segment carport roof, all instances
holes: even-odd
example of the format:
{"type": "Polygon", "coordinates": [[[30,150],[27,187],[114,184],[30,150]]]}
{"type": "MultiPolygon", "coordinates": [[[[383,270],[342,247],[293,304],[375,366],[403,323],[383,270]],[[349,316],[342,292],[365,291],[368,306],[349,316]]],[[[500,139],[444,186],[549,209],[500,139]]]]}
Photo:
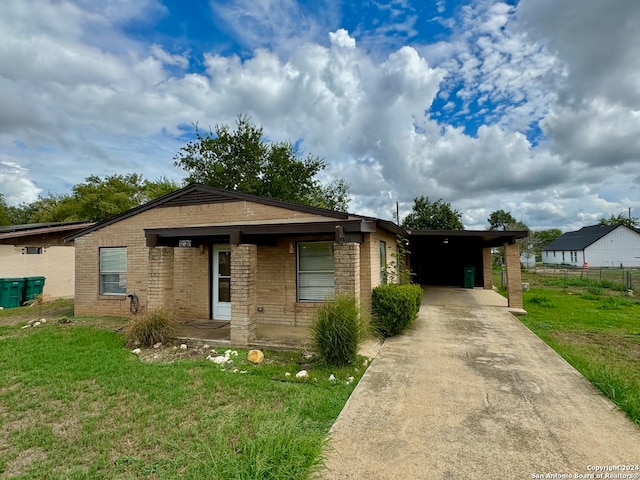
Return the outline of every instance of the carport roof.
{"type": "Polygon", "coordinates": [[[426,240],[449,239],[458,239],[468,241],[479,241],[485,247],[499,247],[505,244],[512,244],[519,239],[525,238],[529,235],[529,231],[506,231],[484,230],[407,230],[409,237],[417,240],[422,239],[426,240]]]}

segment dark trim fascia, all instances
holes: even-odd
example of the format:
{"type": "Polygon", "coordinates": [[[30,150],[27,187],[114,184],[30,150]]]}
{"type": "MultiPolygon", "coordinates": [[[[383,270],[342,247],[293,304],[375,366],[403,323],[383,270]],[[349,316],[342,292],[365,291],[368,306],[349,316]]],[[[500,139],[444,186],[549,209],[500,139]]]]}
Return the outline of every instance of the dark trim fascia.
{"type": "Polygon", "coordinates": [[[147,246],[154,246],[159,244],[160,238],[197,238],[217,236],[228,236],[232,244],[240,243],[243,237],[258,236],[307,235],[329,234],[334,235],[337,227],[342,227],[345,233],[350,234],[372,233],[376,231],[376,222],[357,220],[346,220],[348,221],[326,222],[288,223],[253,225],[196,226],[192,227],[158,228],[144,229],[147,246]]]}
{"type": "Polygon", "coordinates": [[[74,234],[64,238],[65,241],[69,241],[136,215],[160,206],[174,199],[191,192],[196,191],[221,195],[228,197],[230,201],[246,201],[306,213],[338,219],[348,219],[350,214],[326,209],[266,198],[234,191],[214,188],[202,184],[194,183],[183,188],[170,193],[163,196],[97,223],[92,226],[74,234]]]}

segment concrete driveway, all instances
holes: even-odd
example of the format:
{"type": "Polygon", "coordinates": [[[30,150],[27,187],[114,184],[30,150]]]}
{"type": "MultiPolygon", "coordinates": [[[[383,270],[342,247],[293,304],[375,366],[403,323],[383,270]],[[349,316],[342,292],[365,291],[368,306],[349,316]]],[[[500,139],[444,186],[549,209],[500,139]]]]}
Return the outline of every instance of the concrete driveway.
{"type": "Polygon", "coordinates": [[[505,299],[493,291],[438,288],[427,288],[419,316],[414,326],[402,336],[387,340],[355,390],[330,432],[331,439],[325,451],[327,469],[320,474],[325,479],[514,479],[547,478],[640,478],[640,471],[610,470],[627,465],[640,465],[640,430],[582,376],[507,311],[505,299]],[[611,476],[622,473],[636,475],[631,477],[611,476]]]}

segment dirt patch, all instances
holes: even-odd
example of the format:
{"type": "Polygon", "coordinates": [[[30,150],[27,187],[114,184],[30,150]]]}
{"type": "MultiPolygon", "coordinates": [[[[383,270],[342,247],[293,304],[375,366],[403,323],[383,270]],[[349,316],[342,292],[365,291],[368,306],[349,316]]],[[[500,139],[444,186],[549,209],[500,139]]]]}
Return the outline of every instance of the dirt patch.
{"type": "Polygon", "coordinates": [[[149,363],[167,363],[182,360],[200,360],[210,356],[224,355],[228,348],[215,348],[205,345],[199,346],[190,345],[186,343],[174,344],[176,343],[167,343],[154,348],[140,348],[139,358],[143,361],[149,363]],[[186,348],[182,348],[182,345],[186,345],[186,348]]]}
{"type": "Polygon", "coordinates": [[[45,449],[34,447],[20,452],[16,458],[7,462],[3,475],[4,478],[10,478],[25,474],[31,465],[35,462],[45,460],[47,455],[45,449]]]}

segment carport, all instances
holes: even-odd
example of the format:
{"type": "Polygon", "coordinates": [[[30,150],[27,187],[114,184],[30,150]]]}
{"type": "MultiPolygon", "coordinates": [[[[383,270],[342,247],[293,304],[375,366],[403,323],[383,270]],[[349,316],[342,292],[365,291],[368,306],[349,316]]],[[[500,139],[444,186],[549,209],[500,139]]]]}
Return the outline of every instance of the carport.
{"type": "Polygon", "coordinates": [[[493,248],[504,247],[504,262],[506,267],[507,287],[510,308],[522,309],[522,300],[519,246],[515,241],[528,236],[529,231],[501,231],[453,230],[408,230],[409,237],[410,265],[415,275],[414,281],[422,285],[453,286],[463,287],[465,269],[472,268],[476,270],[472,286],[488,289],[493,287],[491,252],[493,248]]]}

